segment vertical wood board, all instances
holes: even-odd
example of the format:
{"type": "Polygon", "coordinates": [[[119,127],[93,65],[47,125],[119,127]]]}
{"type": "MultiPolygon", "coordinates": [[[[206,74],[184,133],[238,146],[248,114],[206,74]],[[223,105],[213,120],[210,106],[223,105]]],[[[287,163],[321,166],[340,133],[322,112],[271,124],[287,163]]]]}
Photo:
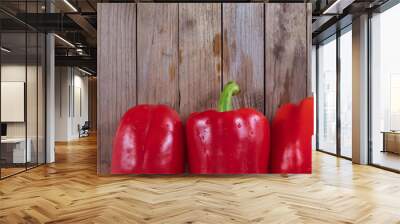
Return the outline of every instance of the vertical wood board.
{"type": "Polygon", "coordinates": [[[247,107],[255,108],[263,113],[264,111],[264,21],[264,4],[260,3],[223,3],[223,80],[224,84],[233,80],[239,83],[241,89],[241,93],[233,98],[233,102],[234,108],[247,107]]]}
{"type": "Polygon", "coordinates": [[[284,3],[275,3],[273,4],[265,4],[265,73],[265,108],[266,116],[271,119],[279,107],[285,103],[297,103],[307,95],[307,73],[308,69],[307,38],[307,21],[306,4],[284,3]]]}
{"type": "Polygon", "coordinates": [[[137,73],[138,103],[159,104],[166,104],[178,111],[179,109],[179,87],[178,64],[178,3],[167,3],[163,4],[157,3],[142,3],[138,5],[137,42],[138,62],[137,73]]]}
{"type": "Polygon", "coordinates": [[[221,3],[183,3],[179,5],[179,86],[181,98],[180,105],[180,114],[185,120],[190,113],[216,107],[221,88],[221,45],[222,41],[221,36],[221,3]]]}
{"type": "Polygon", "coordinates": [[[99,152],[98,157],[98,174],[108,174],[110,171],[112,148],[112,140],[119,121],[122,116],[128,109],[136,104],[136,26],[136,4],[111,4],[105,3],[98,6],[98,66],[98,87],[97,92],[99,101],[98,104],[98,148],[99,152]]]}
{"type": "Polygon", "coordinates": [[[312,32],[311,33],[312,25],[312,4],[308,3],[307,5],[306,3],[307,16],[306,29],[307,35],[307,62],[308,60],[307,69],[307,95],[308,97],[313,96],[312,87],[313,84],[312,79],[312,32]]]}

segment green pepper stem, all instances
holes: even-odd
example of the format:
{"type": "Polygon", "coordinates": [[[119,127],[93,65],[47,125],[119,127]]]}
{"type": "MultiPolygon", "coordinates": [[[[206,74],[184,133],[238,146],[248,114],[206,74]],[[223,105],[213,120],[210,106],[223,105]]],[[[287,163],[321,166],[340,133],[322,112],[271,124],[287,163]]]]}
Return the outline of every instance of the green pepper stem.
{"type": "Polygon", "coordinates": [[[219,99],[218,106],[218,111],[220,112],[231,111],[232,109],[232,96],[236,95],[240,92],[240,88],[238,84],[234,81],[229,81],[224,87],[219,99]]]}

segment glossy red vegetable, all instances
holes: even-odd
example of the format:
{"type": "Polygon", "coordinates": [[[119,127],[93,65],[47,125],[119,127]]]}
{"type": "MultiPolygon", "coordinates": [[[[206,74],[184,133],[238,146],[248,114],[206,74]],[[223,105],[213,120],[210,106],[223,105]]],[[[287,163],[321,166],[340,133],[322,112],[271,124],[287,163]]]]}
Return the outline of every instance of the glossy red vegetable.
{"type": "Polygon", "coordinates": [[[191,173],[200,174],[234,174],[257,173],[264,173],[267,171],[269,150],[269,124],[267,118],[261,113],[253,109],[246,108],[232,111],[231,98],[240,91],[239,86],[234,82],[229,82],[224,88],[218,106],[218,111],[212,110],[199,113],[192,113],[187,120],[186,128],[188,149],[189,169],[191,173]]]}
{"type": "Polygon", "coordinates": [[[298,105],[290,104],[286,104],[279,108],[272,122],[271,131],[271,143],[270,166],[270,173],[284,173],[289,174],[308,173],[312,173],[312,150],[313,120],[314,105],[313,104],[313,98],[306,98],[298,105]]]}
{"type": "Polygon", "coordinates": [[[184,142],[183,125],[177,113],[169,107],[162,105],[139,105],[128,110],[124,115],[121,120],[114,139],[112,161],[112,173],[117,174],[175,174],[184,172],[184,142]]]}

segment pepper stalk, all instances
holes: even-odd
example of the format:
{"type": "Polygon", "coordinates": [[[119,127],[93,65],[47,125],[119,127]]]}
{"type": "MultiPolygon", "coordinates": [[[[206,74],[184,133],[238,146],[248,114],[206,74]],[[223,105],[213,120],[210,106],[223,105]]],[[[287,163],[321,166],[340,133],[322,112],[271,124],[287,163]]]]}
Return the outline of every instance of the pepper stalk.
{"type": "Polygon", "coordinates": [[[236,95],[240,92],[240,88],[238,84],[234,81],[229,81],[224,87],[219,99],[218,104],[218,108],[216,109],[220,112],[232,111],[232,97],[236,95]]]}

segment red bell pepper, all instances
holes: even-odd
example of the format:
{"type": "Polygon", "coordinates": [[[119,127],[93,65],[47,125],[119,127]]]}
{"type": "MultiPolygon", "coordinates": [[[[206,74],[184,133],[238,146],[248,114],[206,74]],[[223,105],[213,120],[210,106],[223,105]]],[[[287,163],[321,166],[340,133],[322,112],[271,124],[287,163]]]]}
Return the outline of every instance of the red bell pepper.
{"type": "Polygon", "coordinates": [[[239,86],[234,82],[229,82],[224,88],[218,104],[218,111],[210,110],[199,113],[192,113],[187,120],[186,128],[188,148],[189,168],[191,173],[200,174],[234,174],[257,173],[266,173],[268,165],[269,145],[269,124],[267,118],[261,113],[253,109],[248,108],[232,111],[232,107],[231,103],[232,97],[240,92],[239,86]]]}
{"type": "Polygon", "coordinates": [[[162,105],[139,105],[128,110],[124,115],[121,120],[115,136],[113,146],[112,165],[111,169],[113,174],[175,174],[184,172],[184,143],[183,126],[178,114],[169,107],[162,105]]]}
{"type": "Polygon", "coordinates": [[[279,108],[272,122],[271,131],[271,143],[270,166],[270,173],[283,173],[287,174],[310,173],[312,172],[312,150],[313,120],[313,98],[306,98],[298,105],[290,104],[286,104],[279,108]]]}

